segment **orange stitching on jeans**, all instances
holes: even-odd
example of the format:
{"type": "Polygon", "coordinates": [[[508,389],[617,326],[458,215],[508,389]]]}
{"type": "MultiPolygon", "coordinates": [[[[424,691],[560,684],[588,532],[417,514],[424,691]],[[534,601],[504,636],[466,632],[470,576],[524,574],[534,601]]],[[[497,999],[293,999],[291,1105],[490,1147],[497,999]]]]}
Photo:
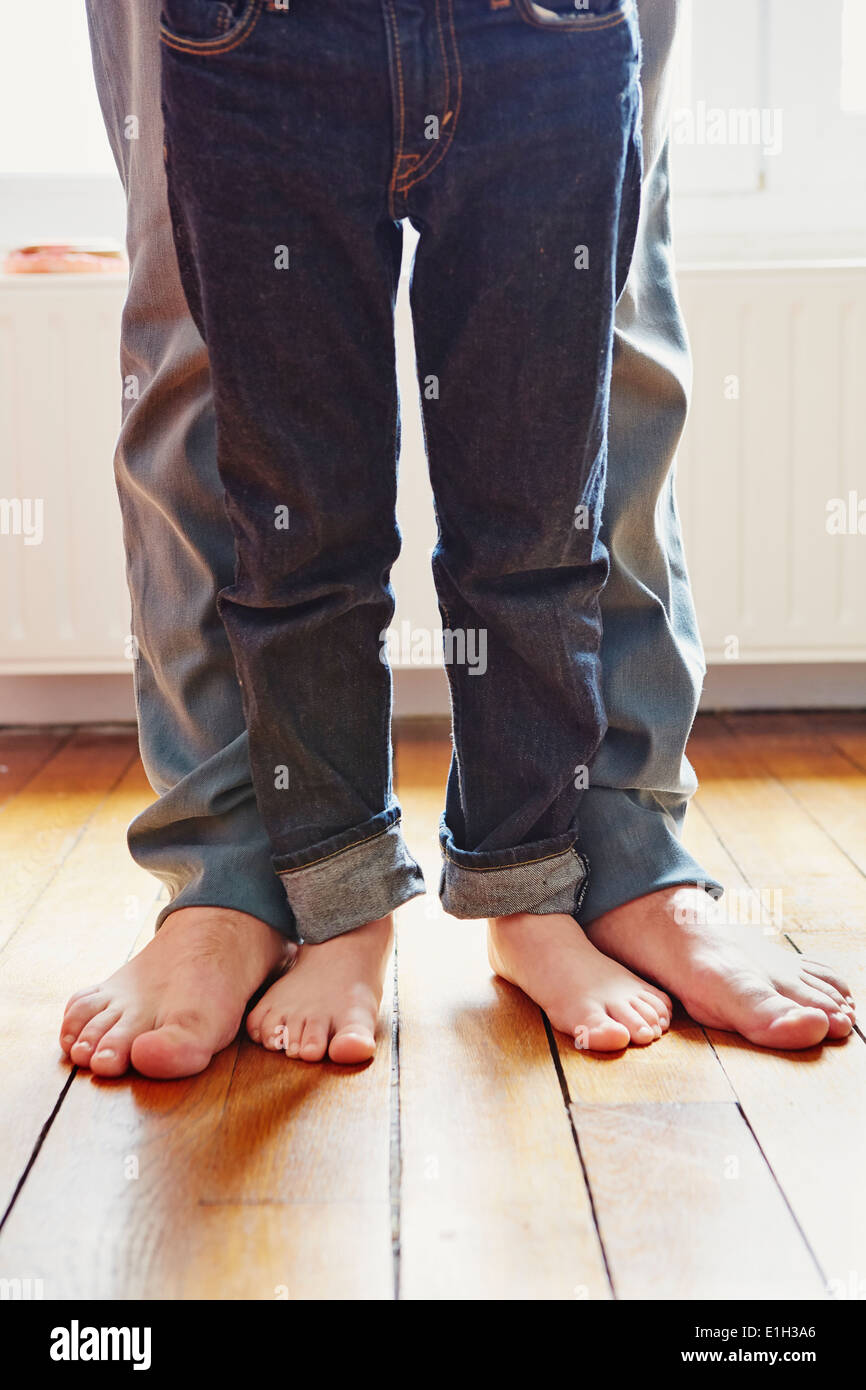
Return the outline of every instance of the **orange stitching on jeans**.
{"type": "MultiPolygon", "coordinates": [[[[450,113],[450,71],[441,20],[440,0],[435,0],[436,19],[442,56],[445,79],[445,87],[443,105],[444,113],[450,113]]],[[[406,173],[400,181],[404,182],[409,173],[419,174],[439,151],[434,143],[424,155],[415,155],[416,163],[414,168],[406,173]]]]}
{"type": "Polygon", "coordinates": [[[183,39],[175,35],[160,22],[159,33],[161,42],[171,49],[189,54],[207,56],[211,54],[220,54],[231,51],[242,43],[251,33],[257,23],[262,11],[264,0],[251,0],[250,7],[245,13],[236,30],[221,38],[197,41],[183,39]]]}
{"type": "Polygon", "coordinates": [[[391,0],[387,0],[387,4],[395,46],[395,55],[397,67],[399,110],[400,114],[398,146],[395,156],[389,188],[389,204],[392,217],[396,216],[394,198],[398,176],[397,173],[400,161],[403,157],[403,150],[405,131],[405,115],[403,77],[398,28],[393,6],[391,0]]]}
{"type": "Polygon", "coordinates": [[[385,835],[393,826],[401,824],[400,817],[390,825],[381,830],[322,856],[317,859],[291,869],[277,870],[279,876],[300,872],[318,866],[332,858],[362,844],[385,835]]]}
{"type": "MultiPolygon", "coordinates": [[[[444,145],[428,167],[411,179],[401,183],[400,192],[404,193],[417,183],[423,181],[442,160],[453,142],[458,122],[462,99],[462,70],[460,65],[459,54],[453,16],[453,0],[448,0],[449,6],[449,26],[451,34],[454,53],[454,58],[457,75],[457,93],[449,135],[444,145]]],[[[437,0],[437,17],[439,10],[439,0],[437,0]]]]}

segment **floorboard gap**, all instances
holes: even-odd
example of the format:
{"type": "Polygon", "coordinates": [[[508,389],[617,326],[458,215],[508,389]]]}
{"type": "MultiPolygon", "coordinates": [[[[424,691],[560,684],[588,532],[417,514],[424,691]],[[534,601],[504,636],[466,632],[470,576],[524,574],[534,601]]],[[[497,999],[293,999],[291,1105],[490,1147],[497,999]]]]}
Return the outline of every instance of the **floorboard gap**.
{"type": "Polygon", "coordinates": [[[51,1112],[43,1126],[37,1138],[32,1151],[0,1221],[0,1234],[1,1234],[40,1152],[42,1146],[59,1112],[61,1106],[78,1072],[78,1068],[73,1066],[72,1070],[63,1087],[51,1112]]]}
{"type": "Polygon", "coordinates": [[[557,1076],[570,1129],[588,1198],[592,1218],[608,1283],[613,1299],[617,1299],[617,1293],[602,1234],[591,1183],[583,1155],[580,1140],[571,1105],[571,1100],[565,1075],[561,1062],[556,1041],[552,1027],[545,1013],[539,1009],[545,1030],[553,1064],[557,1076]]]}
{"type": "Polygon", "coordinates": [[[393,1294],[395,1302],[400,1300],[402,1147],[400,1093],[400,1048],[398,946],[395,939],[393,961],[391,1031],[390,1146],[389,1184],[393,1281],[393,1294]]]}
{"type": "Polygon", "coordinates": [[[705,1035],[709,1044],[727,1077],[735,1096],[735,1103],[742,1119],[773,1182],[776,1187],[813,1263],[824,1288],[828,1288],[828,1280],[815,1251],[785,1191],[774,1170],[740,1099],[736,1094],[736,1089],[732,1080],[725,1069],[723,1060],[705,1030],[705,1035]]]}

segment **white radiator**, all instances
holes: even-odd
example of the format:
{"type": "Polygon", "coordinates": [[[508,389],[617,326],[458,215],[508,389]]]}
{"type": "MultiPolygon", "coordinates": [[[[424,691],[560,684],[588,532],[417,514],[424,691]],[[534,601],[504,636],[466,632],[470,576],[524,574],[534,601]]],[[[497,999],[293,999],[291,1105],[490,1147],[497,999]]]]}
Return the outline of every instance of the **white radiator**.
{"type": "Polygon", "coordinates": [[[680,290],[695,361],[694,399],[678,461],[678,496],[703,639],[710,661],[790,662],[864,660],[866,649],[866,266],[790,266],[694,269],[680,274],[680,290]]]}
{"type": "MultiPolygon", "coordinates": [[[[696,363],[693,408],[679,460],[679,496],[701,627],[710,660],[772,663],[866,661],[866,330],[866,266],[713,266],[681,271],[680,282],[696,363]]],[[[124,285],[118,278],[0,276],[0,675],[128,672],[129,611],[111,459],[121,403],[117,345],[124,285]]],[[[404,425],[399,508],[404,547],[393,578],[399,597],[393,653],[396,665],[422,665],[438,620],[428,562],[435,533],[418,416],[407,305],[402,297],[399,324],[404,425]]]]}
{"type": "Polygon", "coordinates": [[[124,276],[0,276],[0,651],[0,674],[108,673],[131,670],[125,642],[130,626],[118,508],[111,461],[120,416],[119,325],[125,289],[124,276]]]}

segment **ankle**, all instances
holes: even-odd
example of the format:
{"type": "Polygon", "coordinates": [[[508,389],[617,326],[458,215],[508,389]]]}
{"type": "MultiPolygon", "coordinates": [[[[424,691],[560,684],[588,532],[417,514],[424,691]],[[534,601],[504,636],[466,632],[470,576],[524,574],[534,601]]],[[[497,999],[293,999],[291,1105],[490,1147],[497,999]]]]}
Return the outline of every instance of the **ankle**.
{"type": "Polygon", "coordinates": [[[586,930],[591,937],[611,932],[634,930],[645,931],[655,926],[666,929],[681,928],[687,931],[705,926],[708,920],[707,907],[711,901],[703,888],[693,884],[680,884],[654,891],[623,903],[602,914],[587,925],[586,930]]]}
{"type": "Polygon", "coordinates": [[[374,959],[386,959],[390,954],[394,938],[393,916],[389,915],[361,925],[320,942],[305,942],[302,949],[308,956],[311,952],[322,957],[360,957],[374,959]]]}
{"type": "Polygon", "coordinates": [[[297,946],[281,933],[264,921],[243,911],[219,906],[196,905],[176,909],[166,917],[159,930],[159,937],[184,933],[206,949],[240,951],[253,970],[269,971],[297,950],[297,946]]]}

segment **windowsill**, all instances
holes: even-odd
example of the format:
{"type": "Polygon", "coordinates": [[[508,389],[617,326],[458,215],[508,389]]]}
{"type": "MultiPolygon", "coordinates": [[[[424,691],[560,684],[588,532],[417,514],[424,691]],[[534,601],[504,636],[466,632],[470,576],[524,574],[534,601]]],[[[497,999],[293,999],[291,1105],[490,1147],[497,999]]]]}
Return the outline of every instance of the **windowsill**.
{"type": "Polygon", "coordinates": [[[813,273],[818,274],[866,271],[866,256],[839,259],[829,258],[795,258],[791,259],[749,256],[714,259],[685,259],[681,252],[677,255],[676,272],[679,278],[703,273],[710,274],[726,273],[767,275],[789,273],[813,273]]]}
{"type": "Polygon", "coordinates": [[[120,287],[125,288],[128,280],[128,272],[124,269],[110,272],[50,273],[20,273],[14,274],[0,273],[0,289],[27,292],[44,292],[50,286],[68,289],[77,286],[85,288],[97,285],[114,292],[120,287]]]}

